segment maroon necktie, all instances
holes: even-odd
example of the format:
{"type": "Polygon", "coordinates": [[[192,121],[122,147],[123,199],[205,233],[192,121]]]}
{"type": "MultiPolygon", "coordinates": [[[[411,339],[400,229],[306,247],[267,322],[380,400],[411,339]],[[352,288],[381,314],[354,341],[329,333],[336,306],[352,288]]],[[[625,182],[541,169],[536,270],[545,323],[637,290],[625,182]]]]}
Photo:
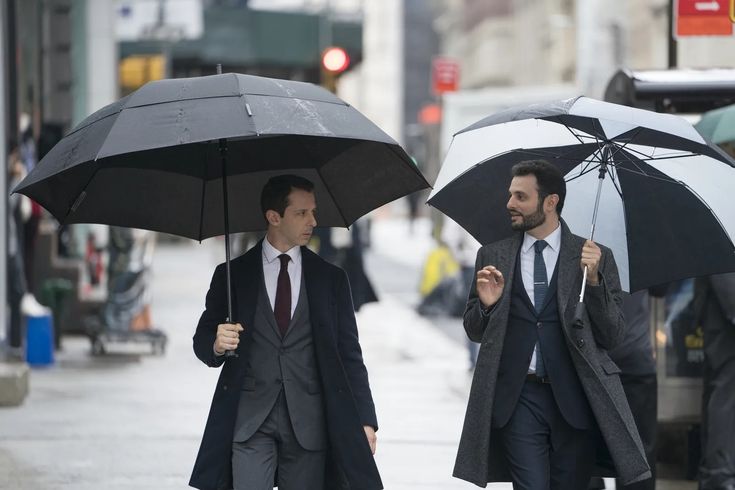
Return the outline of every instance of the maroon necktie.
{"type": "Polygon", "coordinates": [[[277,257],[281,260],[281,266],[277,281],[277,286],[275,299],[274,314],[281,336],[284,337],[289,325],[291,317],[291,287],[290,278],[288,272],[288,264],[291,257],[286,254],[282,254],[277,257]]]}

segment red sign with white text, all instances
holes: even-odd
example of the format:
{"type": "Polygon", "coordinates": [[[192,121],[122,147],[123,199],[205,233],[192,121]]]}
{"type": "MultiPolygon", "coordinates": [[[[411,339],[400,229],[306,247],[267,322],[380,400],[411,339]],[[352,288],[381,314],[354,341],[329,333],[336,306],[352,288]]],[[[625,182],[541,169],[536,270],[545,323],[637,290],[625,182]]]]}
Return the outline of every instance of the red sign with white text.
{"type": "Polygon", "coordinates": [[[435,95],[440,95],[446,92],[453,92],[458,90],[459,82],[459,65],[457,61],[453,59],[444,57],[435,57],[432,61],[432,88],[435,95]]]}
{"type": "Polygon", "coordinates": [[[678,0],[676,9],[675,30],[676,37],[691,36],[733,36],[733,23],[731,16],[732,0],[678,0]]]}

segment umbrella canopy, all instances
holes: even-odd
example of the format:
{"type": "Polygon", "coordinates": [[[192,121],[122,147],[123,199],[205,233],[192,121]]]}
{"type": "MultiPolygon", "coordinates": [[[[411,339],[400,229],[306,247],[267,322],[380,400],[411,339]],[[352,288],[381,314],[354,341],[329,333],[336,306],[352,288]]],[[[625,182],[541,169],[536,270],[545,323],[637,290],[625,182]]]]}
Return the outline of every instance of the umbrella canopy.
{"type": "Polygon", "coordinates": [[[695,126],[698,132],[707,138],[715,144],[735,143],[735,105],[732,105],[706,112],[695,126]]]}
{"type": "Polygon", "coordinates": [[[579,97],[571,99],[507,110],[484,119],[466,128],[455,135],[428,202],[461,225],[483,244],[510,236],[513,232],[506,207],[511,167],[522,160],[544,159],[558,166],[566,176],[567,194],[562,216],[576,235],[590,236],[598,188],[601,196],[593,239],[611,248],[618,264],[623,290],[634,291],[684,278],[735,270],[735,207],[732,202],[732,193],[735,188],[735,164],[724,152],[706,142],[688,122],[682,118],[579,97]],[[603,163],[606,170],[605,179],[598,180],[603,163]]]}
{"type": "Polygon", "coordinates": [[[139,90],[87,117],[49,152],[15,190],[30,197],[47,209],[61,223],[98,223],[155,230],[200,240],[225,233],[222,161],[225,157],[230,232],[265,230],[259,199],[262,186],[274,175],[290,173],[305,177],[315,183],[320,226],[347,226],[376,207],[429,185],[402,148],[358,111],[321,87],[306,83],[235,74],[226,74],[194,78],[162,80],[148,83],[139,90]]]}

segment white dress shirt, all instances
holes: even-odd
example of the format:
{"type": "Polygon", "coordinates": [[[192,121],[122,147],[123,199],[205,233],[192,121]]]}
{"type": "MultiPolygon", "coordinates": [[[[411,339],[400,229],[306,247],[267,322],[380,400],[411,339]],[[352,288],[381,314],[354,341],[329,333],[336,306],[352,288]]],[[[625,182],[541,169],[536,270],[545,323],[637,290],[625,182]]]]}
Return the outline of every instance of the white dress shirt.
{"type": "MultiPolygon", "coordinates": [[[[279,256],[283,253],[271,245],[266,236],[262,243],[262,254],[263,272],[266,290],[272,310],[275,308],[275,299],[277,287],[278,276],[280,272],[281,264],[279,256]]],[[[302,256],[300,246],[295,246],[284,253],[289,255],[291,259],[288,264],[288,271],[291,287],[291,317],[293,317],[297,304],[300,292],[302,272],[302,256]]]]}
{"type": "MultiPolygon", "coordinates": [[[[520,261],[522,281],[531,303],[535,306],[534,291],[534,272],[535,250],[534,245],[537,239],[525,232],[520,252],[520,261]]],[[[550,284],[554,269],[558,260],[561,241],[561,226],[559,225],[554,231],[543,240],[547,242],[547,245],[542,252],[546,268],[547,276],[547,284],[550,284]]],[[[535,373],[536,369],[536,349],[534,349],[528,371],[530,373],[535,373]]]]}

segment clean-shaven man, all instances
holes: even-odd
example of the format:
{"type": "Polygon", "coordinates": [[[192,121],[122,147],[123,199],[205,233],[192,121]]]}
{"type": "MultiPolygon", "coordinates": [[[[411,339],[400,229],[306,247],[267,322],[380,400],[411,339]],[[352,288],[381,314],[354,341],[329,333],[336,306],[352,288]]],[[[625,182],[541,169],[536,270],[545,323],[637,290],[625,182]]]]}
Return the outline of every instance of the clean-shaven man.
{"type": "Polygon", "coordinates": [[[316,225],[316,204],[313,183],[298,176],[284,175],[270,179],[262,191],[261,206],[267,225],[266,237],[249,251],[231,262],[234,323],[226,323],[226,276],[223,264],[216,268],[206,300],[206,308],[199,321],[194,338],[194,350],[198,358],[210,367],[222,367],[190,485],[202,489],[267,490],[277,483],[280,490],[383,489],[373,457],[376,444],[377,419],[361,351],[348,281],[343,270],[321,259],[305,247],[316,225]],[[227,350],[236,351],[238,357],[224,357],[227,350]]]}

